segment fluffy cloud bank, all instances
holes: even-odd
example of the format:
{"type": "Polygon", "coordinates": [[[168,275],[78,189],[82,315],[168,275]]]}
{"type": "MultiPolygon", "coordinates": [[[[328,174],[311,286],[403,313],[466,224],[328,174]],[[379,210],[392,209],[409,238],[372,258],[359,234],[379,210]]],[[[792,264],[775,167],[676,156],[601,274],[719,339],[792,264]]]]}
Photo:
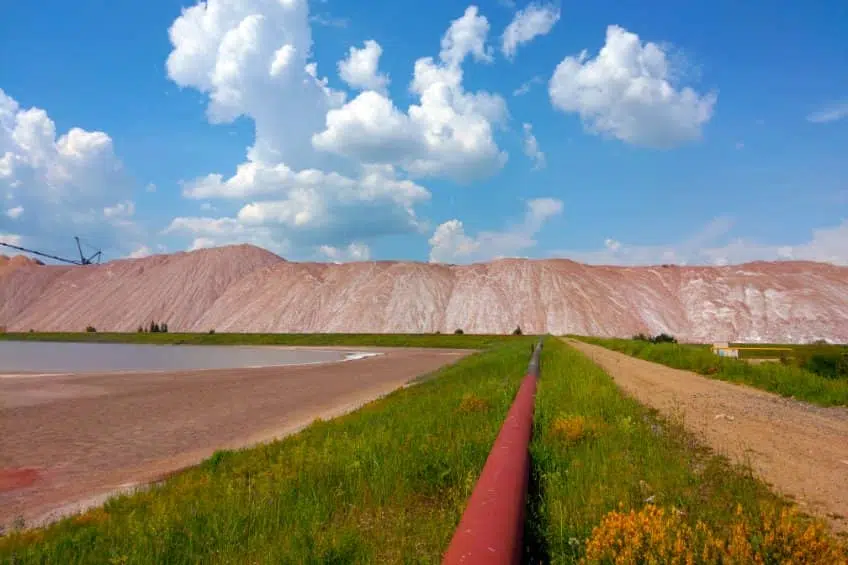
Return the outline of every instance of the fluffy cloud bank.
{"type": "Polygon", "coordinates": [[[430,261],[445,263],[465,263],[505,257],[513,257],[534,247],[536,243],[534,237],[549,219],[562,213],[563,205],[561,201],[553,198],[542,198],[527,201],[523,222],[502,231],[483,231],[475,236],[466,235],[463,223],[455,218],[439,225],[430,239],[430,261]]]}
{"type": "Polygon", "coordinates": [[[325,245],[320,247],[319,251],[325,257],[335,262],[360,261],[366,261],[370,259],[370,248],[366,245],[358,242],[354,242],[343,248],[339,248],[325,245]]]}
{"type": "MultiPolygon", "coordinates": [[[[240,199],[244,203],[234,218],[175,218],[165,232],[190,236],[193,248],[236,241],[258,243],[281,253],[298,246],[344,246],[357,239],[421,229],[413,206],[430,198],[428,190],[402,177],[390,166],[375,166],[355,160],[340,164],[312,148],[311,137],[324,127],[327,113],[344,105],[346,94],[329,88],[311,59],[312,41],[307,0],[270,1],[266,0],[244,0],[237,2],[210,0],[186,9],[169,29],[173,49],[167,63],[169,77],[181,86],[194,88],[209,95],[207,114],[212,123],[231,121],[243,115],[254,121],[255,143],[247,150],[247,158],[229,178],[219,172],[185,182],[182,190],[188,199],[240,199]]],[[[339,66],[341,76],[352,88],[384,90],[389,80],[377,70],[381,49],[377,42],[366,41],[363,48],[353,48],[339,66]]]]}
{"type": "MultiPolygon", "coordinates": [[[[413,176],[446,177],[463,183],[488,176],[500,170],[508,156],[498,148],[493,135],[494,127],[504,122],[507,115],[506,103],[501,96],[483,91],[469,93],[463,85],[462,63],[469,57],[479,62],[488,63],[494,59],[486,43],[489,27],[488,20],[472,5],[462,16],[452,22],[442,38],[439,58],[423,57],[415,62],[410,91],[420,99],[405,112],[398,109],[387,95],[373,89],[363,92],[342,107],[329,111],[326,118],[326,128],[311,139],[317,149],[368,163],[390,164],[401,168],[413,176]]],[[[373,42],[372,53],[380,47],[373,42]]],[[[376,67],[369,72],[377,74],[376,67]]]]}
{"type": "Polygon", "coordinates": [[[207,115],[211,123],[227,122],[248,116],[255,124],[255,141],[247,152],[247,160],[229,177],[217,172],[183,183],[183,194],[190,199],[231,199],[244,201],[236,216],[228,218],[176,218],[165,232],[189,235],[195,247],[233,241],[271,242],[276,251],[310,245],[324,254],[346,249],[349,257],[362,257],[349,247],[383,235],[421,232],[427,225],[416,214],[415,207],[431,198],[427,189],[408,178],[430,176],[467,181],[494,173],[507,160],[494,141],[493,128],[507,118],[506,104],[501,97],[484,92],[467,92],[463,86],[462,64],[468,58],[491,63],[493,50],[485,43],[490,26],[474,5],[452,22],[442,38],[439,58],[424,57],[415,62],[411,90],[421,101],[401,113],[387,95],[389,77],[378,69],[382,48],[374,39],[352,48],[338,65],[340,77],[351,89],[362,91],[348,102],[346,93],[330,88],[313,61],[309,11],[306,0],[241,0],[237,2],[210,0],[185,9],[168,31],[173,47],[167,63],[169,77],[180,86],[194,88],[208,95],[207,115]]]}
{"type": "Polygon", "coordinates": [[[553,254],[592,264],[636,265],[678,264],[682,265],[703,264],[721,265],[736,264],[758,260],[803,260],[827,262],[839,265],[848,265],[848,219],[836,226],[811,230],[810,240],[800,243],[766,244],[741,238],[722,243],[734,223],[728,218],[716,218],[701,230],[680,242],[648,246],[624,243],[607,238],[603,249],[594,251],[558,251],[553,254]]]}
{"type": "Polygon", "coordinates": [[[129,220],[134,204],[128,200],[129,186],[120,162],[115,155],[111,137],[102,131],[90,131],[75,127],[58,136],[55,124],[44,109],[23,107],[0,88],[0,195],[5,201],[0,220],[0,231],[17,235],[18,243],[25,239],[31,246],[42,246],[52,249],[57,243],[70,243],[72,235],[83,235],[103,246],[116,244],[119,238],[131,235],[133,225],[129,220]],[[124,207],[120,220],[111,213],[114,206],[124,207]]]}
{"type": "Polygon", "coordinates": [[[564,112],[578,114],[589,131],[613,137],[632,144],[661,148],[670,147],[700,138],[703,126],[711,119],[718,94],[713,92],[701,95],[690,87],[677,88],[676,83],[682,71],[663,46],[650,42],[642,42],[638,36],[618,26],[612,25],[607,28],[606,43],[595,58],[590,58],[586,49],[577,56],[566,57],[557,67],[549,83],[549,94],[554,107],[564,112]]]}

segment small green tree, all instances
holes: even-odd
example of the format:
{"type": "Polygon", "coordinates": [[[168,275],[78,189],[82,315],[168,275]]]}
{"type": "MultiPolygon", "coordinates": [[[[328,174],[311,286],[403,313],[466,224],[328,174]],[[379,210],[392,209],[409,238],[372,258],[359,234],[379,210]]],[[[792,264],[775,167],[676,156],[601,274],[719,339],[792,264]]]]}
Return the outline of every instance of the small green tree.
{"type": "Polygon", "coordinates": [[[212,335],[215,334],[215,329],[210,329],[208,333],[210,334],[208,335],[212,335]]]}
{"type": "Polygon", "coordinates": [[[86,332],[89,333],[96,333],[97,331],[95,327],[93,326],[87,326],[86,328],[86,332]]]}
{"type": "Polygon", "coordinates": [[[144,333],[145,331],[144,327],[141,325],[139,325],[137,329],[137,333],[144,333]]]}
{"type": "Polygon", "coordinates": [[[464,331],[460,328],[459,328],[455,330],[454,334],[457,335],[463,335],[464,333],[464,331]]]}
{"type": "Polygon", "coordinates": [[[163,333],[168,333],[168,327],[167,323],[163,322],[160,327],[160,332],[163,333]]]}
{"type": "Polygon", "coordinates": [[[653,338],[653,343],[677,343],[677,339],[670,335],[665,333],[662,333],[653,338]]]}
{"type": "Polygon", "coordinates": [[[512,333],[512,335],[518,336],[522,335],[522,331],[520,327],[521,326],[517,326],[515,330],[512,333]]]}

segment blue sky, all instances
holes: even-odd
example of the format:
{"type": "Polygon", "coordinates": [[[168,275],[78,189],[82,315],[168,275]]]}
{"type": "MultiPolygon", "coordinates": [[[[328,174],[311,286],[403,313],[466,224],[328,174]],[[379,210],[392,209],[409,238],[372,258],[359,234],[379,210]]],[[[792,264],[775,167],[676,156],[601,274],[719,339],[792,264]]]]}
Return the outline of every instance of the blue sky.
{"type": "Polygon", "coordinates": [[[475,3],[306,0],[209,0],[206,6],[162,0],[144,3],[50,0],[37,3],[14,1],[5,3],[0,36],[0,240],[67,254],[75,234],[115,258],[241,242],[256,243],[293,260],[406,259],[464,263],[504,256],[565,257],[595,263],[636,264],[667,262],[705,264],[793,258],[848,263],[848,56],[845,2],[703,3],[685,8],[674,2],[533,2],[492,0],[475,3]]]}

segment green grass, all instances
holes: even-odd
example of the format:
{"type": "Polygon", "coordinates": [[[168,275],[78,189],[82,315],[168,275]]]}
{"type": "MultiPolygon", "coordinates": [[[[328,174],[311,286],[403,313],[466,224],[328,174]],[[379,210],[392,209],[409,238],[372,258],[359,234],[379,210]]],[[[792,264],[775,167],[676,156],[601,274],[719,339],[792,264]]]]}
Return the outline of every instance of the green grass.
{"type": "Polygon", "coordinates": [[[470,349],[487,349],[497,344],[516,341],[525,342],[523,336],[489,335],[418,334],[328,334],[216,333],[82,333],[61,332],[47,333],[35,332],[31,333],[0,333],[0,340],[15,341],[43,341],[64,342],[193,345],[270,345],[323,346],[329,345],[348,346],[413,347],[424,347],[470,349]]]}
{"type": "MultiPolygon", "coordinates": [[[[400,390],[353,413],[328,422],[318,422],[290,438],[246,450],[217,453],[201,465],[178,474],[148,491],[113,499],[102,507],[43,529],[13,533],[0,539],[0,563],[176,563],[439,563],[526,369],[531,338],[514,338],[444,369],[416,386],[400,390]]],[[[780,508],[787,505],[747,472],[699,446],[678,424],[664,420],[620,392],[609,377],[591,361],[558,340],[548,339],[545,346],[535,412],[530,495],[526,527],[529,557],[536,562],[571,563],[582,557],[592,531],[612,509],[642,509],[649,502],[665,508],[677,508],[686,523],[702,522],[724,536],[741,506],[743,518],[756,524],[762,508],[780,508]]]]}
{"type": "Polygon", "coordinates": [[[636,357],[680,369],[693,371],[709,377],[751,386],[787,397],[791,397],[824,406],[848,405],[848,379],[838,379],[828,378],[795,366],[776,363],[751,364],[745,361],[719,357],[704,347],[682,344],[655,344],[636,340],[577,337],[585,342],[598,345],[636,357]]]}
{"type": "Polygon", "coordinates": [[[727,460],[701,447],[676,423],[658,419],[654,413],[621,393],[607,374],[579,352],[556,340],[547,340],[539,388],[531,449],[535,489],[531,514],[532,539],[541,540],[539,550],[543,562],[570,563],[582,557],[593,529],[609,511],[640,509],[649,502],[667,509],[673,507],[682,512],[679,519],[693,526],[701,520],[722,537],[728,536],[731,523],[741,518],[734,513],[738,504],[742,509],[742,518],[756,525],[764,508],[780,509],[786,504],[773,494],[746,469],[729,465],[727,460]]]}
{"type": "Polygon", "coordinates": [[[439,562],[527,366],[530,338],[517,338],[491,351],[476,354],[440,371],[437,377],[394,393],[351,414],[328,422],[320,422],[289,438],[252,449],[222,453],[148,491],[118,498],[76,519],[67,519],[44,530],[15,533],[0,539],[0,562],[77,564],[82,563],[376,563],[439,562]]]}

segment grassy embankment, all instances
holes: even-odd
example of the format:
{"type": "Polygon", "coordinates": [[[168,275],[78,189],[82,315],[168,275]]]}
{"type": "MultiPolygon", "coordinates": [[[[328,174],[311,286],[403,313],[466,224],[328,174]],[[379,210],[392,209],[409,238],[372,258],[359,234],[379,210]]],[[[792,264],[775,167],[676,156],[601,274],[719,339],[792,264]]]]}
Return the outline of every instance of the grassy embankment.
{"type": "Polygon", "coordinates": [[[542,546],[544,562],[569,563],[583,558],[590,562],[612,563],[617,556],[621,563],[685,563],[690,556],[694,563],[750,563],[757,554],[767,562],[842,563],[848,556],[821,524],[793,515],[786,504],[744,469],[732,467],[726,460],[698,446],[678,423],[658,420],[653,412],[621,394],[610,377],[583,355],[555,339],[547,341],[539,386],[532,449],[535,489],[530,524],[542,546]]]}
{"type": "Polygon", "coordinates": [[[825,377],[797,366],[771,362],[754,365],[746,361],[719,357],[705,347],[683,344],[658,344],[637,340],[575,337],[586,342],[598,345],[642,359],[680,369],[693,371],[706,376],[732,382],[741,383],[789,397],[825,406],[848,405],[848,379],[825,377]]]}
{"type": "MultiPolygon", "coordinates": [[[[0,538],[0,562],[15,559],[17,563],[380,563],[439,562],[526,367],[530,340],[524,337],[461,361],[418,386],[399,391],[348,416],[314,425],[291,438],[249,450],[223,453],[149,491],[114,500],[105,506],[48,528],[0,538]]],[[[805,559],[810,563],[833,563],[843,559],[821,526],[785,513],[785,504],[747,473],[698,447],[679,426],[658,420],[646,408],[623,396],[604,372],[580,354],[556,340],[547,339],[542,365],[532,450],[534,476],[527,526],[534,562],[568,563],[581,559],[600,562],[614,554],[640,559],[652,555],[662,564],[692,554],[696,563],[732,555],[747,563],[752,553],[805,559]]]]}
{"type": "Polygon", "coordinates": [[[90,333],[56,332],[35,332],[31,333],[0,333],[0,340],[13,341],[41,341],[97,343],[121,343],[175,345],[277,345],[300,346],[354,346],[405,347],[426,347],[468,349],[487,349],[497,344],[514,340],[525,342],[526,338],[521,336],[489,335],[422,334],[305,334],[238,333],[140,333],[94,332],[90,333]]]}
{"type": "Polygon", "coordinates": [[[436,378],[394,393],[347,416],[315,424],[294,436],[253,449],[222,453],[148,491],[119,498],[78,518],[65,520],[45,530],[12,534],[0,540],[0,562],[35,563],[216,563],[437,562],[449,540],[527,366],[531,338],[521,338],[443,369],[436,378]]]}

